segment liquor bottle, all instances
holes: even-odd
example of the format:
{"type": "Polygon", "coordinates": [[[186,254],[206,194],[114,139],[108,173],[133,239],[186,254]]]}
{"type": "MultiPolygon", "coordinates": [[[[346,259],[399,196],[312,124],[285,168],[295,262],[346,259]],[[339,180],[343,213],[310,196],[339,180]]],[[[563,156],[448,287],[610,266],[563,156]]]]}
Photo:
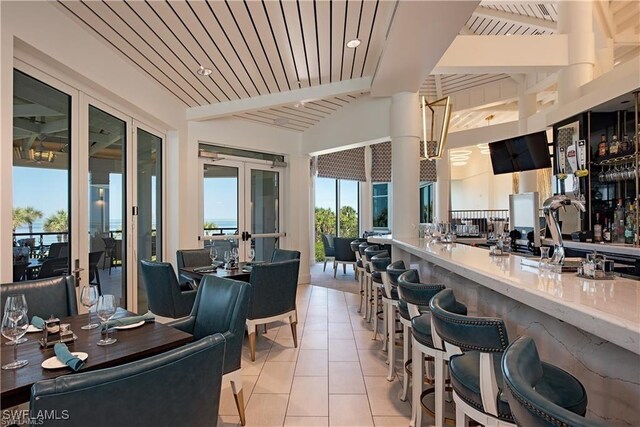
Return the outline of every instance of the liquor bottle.
{"type": "Polygon", "coordinates": [[[605,224],[602,234],[603,232],[603,241],[607,243],[610,242],[611,242],[611,232],[609,224],[609,220],[607,217],[605,220],[605,224]]]}
{"type": "Polygon", "coordinates": [[[623,137],[620,147],[620,152],[621,154],[625,153],[629,151],[631,147],[631,143],[627,134],[624,134],[623,137]]]}
{"type": "Polygon", "coordinates": [[[619,154],[620,148],[620,144],[618,140],[617,135],[614,134],[611,141],[609,145],[609,154],[619,154]]]}
{"type": "Polygon", "coordinates": [[[601,137],[600,141],[598,145],[598,154],[600,157],[608,155],[607,154],[607,145],[606,138],[605,134],[602,134],[601,137]]]}
{"type": "Polygon", "coordinates": [[[618,204],[614,212],[614,220],[612,226],[612,242],[620,243],[624,243],[625,224],[625,211],[622,199],[618,199],[618,204]]]}
{"type": "Polygon", "coordinates": [[[634,244],[635,219],[635,215],[634,204],[629,203],[626,216],[625,227],[625,231],[624,235],[626,244],[634,244]]]}
{"type": "Polygon", "coordinates": [[[602,226],[600,223],[600,214],[596,212],[596,219],[593,232],[594,239],[595,240],[593,241],[598,243],[602,241],[602,226]]]}

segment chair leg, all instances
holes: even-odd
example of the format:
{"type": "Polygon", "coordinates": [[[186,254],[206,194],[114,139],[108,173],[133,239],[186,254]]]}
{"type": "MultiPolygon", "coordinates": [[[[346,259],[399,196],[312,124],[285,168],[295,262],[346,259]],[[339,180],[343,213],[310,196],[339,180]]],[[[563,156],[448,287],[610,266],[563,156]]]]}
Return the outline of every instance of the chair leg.
{"type": "Polygon", "coordinates": [[[456,427],[468,427],[468,424],[467,417],[464,412],[463,408],[460,406],[456,406],[456,427]]]}
{"type": "MultiPolygon", "coordinates": [[[[256,333],[251,331],[249,331],[249,344],[251,356],[251,360],[255,362],[255,357],[256,337],[256,333]]],[[[256,328],[257,330],[257,325],[256,328]]]]}
{"type": "Polygon", "coordinates": [[[387,316],[388,324],[387,322],[388,338],[388,348],[387,346],[389,365],[389,370],[387,380],[392,382],[395,375],[395,307],[391,304],[386,304],[387,308],[387,316]]]}
{"type": "Polygon", "coordinates": [[[231,381],[231,386],[233,393],[240,420],[242,426],[246,425],[245,406],[244,402],[243,393],[242,383],[240,381],[239,388],[235,381],[231,381]]]}
{"type": "Polygon", "coordinates": [[[263,326],[263,334],[265,334],[266,336],[267,332],[267,325],[266,322],[263,326]]]}
{"type": "MultiPolygon", "coordinates": [[[[383,337],[382,343],[383,341],[382,351],[388,352],[388,337],[389,331],[388,327],[389,309],[389,305],[383,301],[383,328],[382,339],[383,337]]],[[[387,359],[386,363],[389,364],[389,354],[387,354],[387,359]]]]}
{"type": "Polygon", "coordinates": [[[324,263],[323,272],[326,272],[327,259],[325,256],[324,263]]]}
{"type": "Polygon", "coordinates": [[[337,263],[334,261],[333,267],[334,273],[333,275],[335,279],[336,277],[337,267],[337,263]]]}
{"type": "Polygon", "coordinates": [[[100,280],[97,266],[96,265],[95,274],[95,278],[99,296],[102,296],[102,293],[100,280]]]}
{"type": "Polygon", "coordinates": [[[343,263],[343,274],[346,275],[346,263],[343,263]]]}
{"type": "Polygon", "coordinates": [[[375,285],[371,278],[370,282],[371,288],[370,292],[371,292],[372,296],[372,307],[369,313],[369,320],[370,322],[373,315],[374,326],[374,330],[377,334],[378,321],[377,310],[378,312],[377,301],[378,297],[377,292],[378,288],[376,283],[375,285]]]}
{"type": "Polygon", "coordinates": [[[413,345],[412,354],[412,381],[413,385],[412,396],[413,423],[411,424],[415,427],[420,427],[422,423],[422,407],[420,399],[422,393],[423,369],[423,355],[417,346],[413,345]]]}
{"type": "Polygon", "coordinates": [[[364,274],[360,272],[358,275],[358,280],[360,292],[360,305],[358,311],[358,313],[362,313],[362,311],[364,295],[363,278],[364,274]]]}
{"type": "Polygon", "coordinates": [[[290,317],[291,322],[290,327],[291,325],[291,330],[294,343],[294,348],[296,348],[298,347],[297,336],[297,321],[293,321],[292,317],[291,319],[290,317]]]}
{"type": "Polygon", "coordinates": [[[362,311],[363,317],[363,319],[367,319],[368,315],[369,296],[368,295],[368,277],[365,271],[363,274],[363,300],[364,306],[362,311]]]}
{"type": "Polygon", "coordinates": [[[408,374],[405,368],[405,364],[406,364],[409,358],[409,349],[410,345],[409,332],[409,327],[403,323],[403,362],[402,366],[403,376],[403,386],[402,393],[400,397],[400,401],[406,401],[408,392],[408,374]]]}
{"type": "Polygon", "coordinates": [[[435,387],[434,391],[435,395],[435,409],[434,407],[436,427],[444,427],[444,399],[445,389],[444,366],[444,361],[441,352],[437,352],[435,359],[435,387]]]}

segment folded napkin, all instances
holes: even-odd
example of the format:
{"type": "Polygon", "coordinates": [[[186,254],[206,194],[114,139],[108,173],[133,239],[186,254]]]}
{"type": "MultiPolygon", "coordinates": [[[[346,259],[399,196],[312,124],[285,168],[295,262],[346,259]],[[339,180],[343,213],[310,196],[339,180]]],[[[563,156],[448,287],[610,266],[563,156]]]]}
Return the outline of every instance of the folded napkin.
{"type": "Polygon", "coordinates": [[[250,272],[252,271],[252,267],[254,266],[251,265],[246,265],[242,267],[242,271],[246,272],[250,272]]]}
{"type": "Polygon", "coordinates": [[[133,316],[123,317],[115,319],[112,319],[107,322],[107,327],[112,327],[125,326],[140,322],[141,321],[155,321],[155,316],[150,311],[145,314],[141,316],[133,316]]]}
{"type": "Polygon", "coordinates": [[[54,346],[54,351],[57,358],[71,368],[75,372],[82,368],[84,361],[77,357],[72,354],[68,349],[67,345],[62,343],[56,343],[54,346]]]}
{"type": "Polygon", "coordinates": [[[37,316],[33,316],[31,320],[31,325],[38,329],[42,329],[44,326],[45,320],[37,316]]]}
{"type": "Polygon", "coordinates": [[[216,271],[216,266],[206,266],[204,267],[198,267],[193,269],[194,272],[212,272],[216,271]]]}

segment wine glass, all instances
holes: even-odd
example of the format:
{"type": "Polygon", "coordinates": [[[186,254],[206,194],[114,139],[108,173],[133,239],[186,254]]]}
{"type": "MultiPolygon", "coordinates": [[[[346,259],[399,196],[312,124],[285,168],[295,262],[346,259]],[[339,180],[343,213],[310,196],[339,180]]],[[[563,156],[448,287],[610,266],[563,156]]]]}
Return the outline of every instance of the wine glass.
{"type": "Polygon", "coordinates": [[[110,338],[109,335],[108,321],[112,318],[115,313],[117,308],[114,295],[103,295],[99,297],[97,305],[97,312],[98,316],[104,323],[106,337],[98,341],[97,345],[103,346],[112,344],[118,341],[114,338],[110,338]]]}
{"type": "Polygon", "coordinates": [[[88,324],[80,328],[86,330],[90,330],[101,326],[97,323],[91,323],[91,308],[95,306],[98,303],[99,293],[96,285],[87,285],[82,288],[81,295],[81,301],[82,305],[88,309],[88,324]]]}
{"type": "Polygon", "coordinates": [[[28,364],[28,360],[17,360],[17,345],[21,337],[25,335],[29,325],[28,318],[25,313],[20,309],[10,309],[5,311],[2,321],[1,330],[2,335],[14,342],[14,361],[0,367],[4,370],[16,369],[24,366],[28,364]]]}
{"type": "Polygon", "coordinates": [[[255,256],[255,249],[253,248],[251,248],[248,250],[247,257],[251,263],[254,260],[255,256]]]}
{"type": "Polygon", "coordinates": [[[209,255],[211,259],[212,263],[212,265],[214,265],[218,255],[217,252],[217,250],[214,245],[210,247],[209,255]]]}
{"type": "MultiPolygon", "coordinates": [[[[21,312],[24,317],[26,317],[28,328],[28,315],[27,317],[28,306],[24,294],[16,294],[8,297],[4,309],[5,313],[9,311],[13,312],[14,320],[17,320],[18,313],[21,312]]],[[[29,341],[25,338],[18,338],[7,343],[7,345],[14,345],[29,341]]]]}
{"type": "Polygon", "coordinates": [[[233,248],[231,252],[232,256],[233,259],[235,264],[237,264],[239,259],[239,255],[238,248],[233,248]]]}
{"type": "Polygon", "coordinates": [[[229,268],[229,263],[231,259],[231,251],[225,251],[224,254],[224,259],[226,263],[227,268],[229,268]]]}

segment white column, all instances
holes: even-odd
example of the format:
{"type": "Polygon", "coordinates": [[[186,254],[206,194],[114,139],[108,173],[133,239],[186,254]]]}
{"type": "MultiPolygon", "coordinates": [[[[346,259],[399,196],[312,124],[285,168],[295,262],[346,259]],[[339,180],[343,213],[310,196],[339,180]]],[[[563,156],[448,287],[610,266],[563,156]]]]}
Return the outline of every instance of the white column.
{"type": "MultiPolygon", "coordinates": [[[[519,133],[522,135],[529,133],[528,128],[528,118],[536,113],[537,108],[536,101],[536,94],[526,94],[526,85],[524,82],[519,85],[518,89],[519,99],[518,103],[519,115],[519,133]]],[[[518,193],[537,192],[537,170],[520,172],[519,183],[519,189],[518,193]]]]}
{"type": "Polygon", "coordinates": [[[449,151],[446,149],[441,159],[436,160],[437,180],[435,187],[436,191],[435,196],[435,218],[441,222],[448,222],[449,218],[449,213],[451,206],[451,173],[449,159],[449,151]]]}
{"type": "Polygon", "coordinates": [[[370,146],[366,146],[364,151],[365,161],[365,167],[366,181],[359,184],[360,192],[359,211],[360,237],[364,231],[373,229],[372,196],[371,163],[371,155],[372,151],[370,146]]]}
{"type": "Polygon", "coordinates": [[[310,265],[314,256],[313,241],[311,237],[313,220],[313,213],[310,190],[312,183],[310,165],[310,156],[303,154],[294,154],[289,156],[289,179],[287,195],[289,199],[287,203],[288,209],[286,216],[287,248],[297,250],[301,252],[299,275],[299,284],[310,283],[310,265]]]}
{"type": "Polygon", "coordinates": [[[560,71],[558,85],[558,95],[560,106],[580,97],[580,87],[593,79],[595,56],[595,37],[593,29],[593,1],[559,1],[558,6],[558,33],[567,34],[568,38],[569,65],[560,71]]]}
{"type": "Polygon", "coordinates": [[[0,146],[0,194],[0,283],[12,282],[13,274],[12,242],[13,238],[12,227],[12,208],[13,204],[12,193],[12,180],[13,148],[11,143],[13,127],[13,35],[7,22],[9,18],[8,13],[3,15],[2,10],[7,4],[0,4],[0,139],[3,143],[0,146]]]}
{"type": "Polygon", "coordinates": [[[421,130],[421,122],[418,93],[401,92],[393,95],[390,110],[390,118],[392,153],[392,234],[396,237],[412,237],[417,236],[417,226],[419,222],[419,172],[420,168],[419,145],[421,130]]]}

